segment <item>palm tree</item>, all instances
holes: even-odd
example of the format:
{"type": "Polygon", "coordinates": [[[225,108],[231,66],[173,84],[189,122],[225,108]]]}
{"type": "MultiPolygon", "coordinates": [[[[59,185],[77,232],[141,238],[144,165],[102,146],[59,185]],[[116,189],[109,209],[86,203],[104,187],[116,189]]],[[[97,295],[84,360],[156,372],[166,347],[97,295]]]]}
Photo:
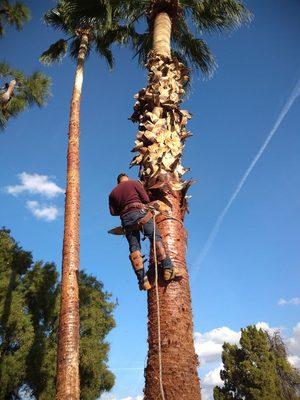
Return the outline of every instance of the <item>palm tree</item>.
{"type": "MultiPolygon", "coordinates": [[[[159,343],[156,294],[154,286],[148,293],[148,358],[145,374],[144,400],[172,399],[199,400],[201,396],[197,371],[198,361],[194,348],[193,337],[193,326],[189,280],[185,258],[187,235],[183,222],[187,207],[187,191],[192,182],[183,180],[183,174],[189,170],[181,165],[181,159],[185,141],[191,135],[185,127],[191,116],[188,111],[179,109],[189,78],[191,68],[198,69],[207,76],[213,71],[215,64],[213,56],[204,40],[194,36],[205,32],[224,31],[239,27],[245,21],[249,21],[252,14],[237,0],[147,0],[124,0],[124,8],[130,22],[138,23],[141,19],[146,17],[148,26],[147,32],[135,35],[135,43],[138,47],[138,54],[140,61],[145,62],[148,70],[148,86],[137,93],[132,120],[139,123],[139,130],[133,151],[138,153],[130,165],[138,165],[140,169],[139,175],[149,192],[152,200],[161,200],[169,206],[168,216],[162,215],[156,220],[174,265],[184,274],[180,281],[173,281],[167,285],[161,278],[159,284],[161,339],[159,343]],[[162,361],[162,372],[159,360],[160,354],[162,361]]],[[[152,277],[152,285],[154,280],[153,266],[149,266],[152,277]]]]}
{"type": "Polygon", "coordinates": [[[22,29],[24,23],[30,19],[30,12],[28,8],[23,3],[19,2],[12,3],[7,0],[0,0],[0,37],[4,36],[4,25],[10,25],[15,26],[18,30],[22,29]]]}
{"type": "Polygon", "coordinates": [[[66,36],[50,46],[41,56],[41,61],[47,64],[61,60],[68,50],[71,57],[75,59],[77,63],[70,109],[67,161],[67,183],[66,192],[63,249],[61,303],[58,342],[56,399],[63,400],[67,399],[74,400],[79,400],[80,393],[79,382],[79,324],[78,291],[79,249],[79,222],[80,200],[79,173],[79,141],[80,105],[84,71],[84,65],[87,55],[94,49],[112,68],[114,60],[110,47],[112,43],[117,42],[122,43],[127,37],[128,29],[118,25],[118,8],[116,3],[113,9],[106,0],[58,0],[56,7],[50,10],[45,16],[45,22],[53,27],[62,31],[66,36]]]}
{"type": "Polygon", "coordinates": [[[29,76],[27,76],[19,70],[12,68],[7,62],[0,62],[0,73],[1,85],[3,85],[0,90],[0,130],[4,129],[9,119],[15,117],[27,108],[36,105],[40,107],[44,105],[49,95],[50,79],[42,73],[38,71],[29,76]]]}

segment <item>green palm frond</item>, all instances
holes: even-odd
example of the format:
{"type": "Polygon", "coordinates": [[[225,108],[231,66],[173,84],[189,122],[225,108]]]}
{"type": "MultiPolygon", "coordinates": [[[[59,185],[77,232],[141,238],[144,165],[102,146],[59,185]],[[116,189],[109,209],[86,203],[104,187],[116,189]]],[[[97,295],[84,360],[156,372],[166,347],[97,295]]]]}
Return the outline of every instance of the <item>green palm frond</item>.
{"type": "Polygon", "coordinates": [[[49,90],[51,82],[49,77],[39,71],[37,71],[27,78],[23,84],[23,90],[21,86],[20,94],[25,98],[29,106],[37,105],[39,108],[45,105],[46,100],[50,95],[50,90],[49,90]]]}
{"type": "Polygon", "coordinates": [[[11,71],[13,71],[13,70],[7,62],[3,61],[4,62],[0,62],[0,78],[2,77],[6,77],[10,75],[11,75],[11,71]]]}
{"type": "Polygon", "coordinates": [[[95,44],[97,53],[103,57],[106,61],[110,69],[112,69],[114,65],[114,61],[115,61],[111,50],[110,49],[101,39],[101,37],[99,38],[96,37],[95,40],[95,44]]]}
{"type": "Polygon", "coordinates": [[[54,8],[48,11],[44,16],[44,20],[46,24],[54,28],[55,29],[63,31],[65,34],[69,35],[70,33],[70,27],[66,22],[64,16],[62,12],[61,6],[58,5],[57,8],[54,8]]]}
{"type": "Polygon", "coordinates": [[[114,10],[112,5],[113,1],[101,0],[71,0],[65,0],[63,4],[66,21],[70,26],[75,21],[78,27],[85,28],[89,28],[94,25],[101,25],[108,28],[112,26],[113,20],[113,16],[114,10]]]}
{"type": "Polygon", "coordinates": [[[181,3],[184,8],[185,14],[190,15],[195,26],[201,33],[208,32],[228,30],[237,29],[244,23],[250,22],[252,18],[252,14],[250,12],[241,2],[234,0],[204,0],[200,2],[196,0],[182,0],[181,3]]]}
{"type": "Polygon", "coordinates": [[[136,33],[132,40],[133,44],[133,49],[136,49],[136,54],[135,52],[134,57],[138,56],[138,61],[139,65],[143,67],[147,61],[148,55],[152,48],[153,38],[152,32],[147,31],[147,32],[142,34],[136,33]]]}
{"type": "Polygon", "coordinates": [[[30,20],[30,12],[27,6],[20,2],[11,3],[10,1],[6,0],[2,0],[0,3],[0,37],[4,36],[4,26],[7,25],[14,26],[18,30],[22,30],[24,23],[30,20]]]}
{"type": "Polygon", "coordinates": [[[46,13],[45,18],[45,22],[49,25],[64,32],[67,36],[65,41],[62,40],[52,45],[41,57],[42,62],[49,64],[54,60],[60,60],[66,53],[66,41],[72,39],[69,49],[69,54],[71,58],[77,59],[80,44],[81,36],[81,32],[88,30],[89,36],[89,52],[94,48],[98,54],[106,60],[111,69],[114,63],[114,58],[110,47],[115,43],[122,45],[131,42],[135,32],[133,26],[125,23],[121,23],[122,17],[121,5],[123,5],[123,1],[119,0],[58,0],[56,7],[46,13]]]}
{"type": "MultiPolygon", "coordinates": [[[[214,58],[203,38],[198,38],[193,32],[200,34],[211,33],[215,31],[222,32],[236,29],[243,24],[251,21],[252,15],[247,8],[243,5],[241,1],[235,0],[180,0],[180,8],[174,17],[174,9],[171,16],[173,21],[172,36],[172,49],[179,55],[186,60],[188,66],[196,70],[200,70],[204,75],[208,76],[212,73],[216,66],[214,58]]],[[[140,23],[149,13],[150,0],[123,0],[122,11],[129,22],[140,27],[140,23]]],[[[152,37],[153,21],[150,14],[148,21],[148,31],[141,34],[137,34],[132,39],[132,45],[136,49],[140,64],[145,62],[148,53],[152,46],[152,37]]],[[[166,2],[165,7],[163,1],[160,1],[160,10],[167,12],[171,2],[166,2]]]]}
{"type": "Polygon", "coordinates": [[[141,20],[142,19],[146,18],[146,13],[149,6],[149,0],[124,0],[121,5],[121,12],[122,14],[126,19],[130,23],[136,22],[141,20]]]}
{"type": "Polygon", "coordinates": [[[24,23],[30,20],[30,12],[28,8],[23,4],[19,2],[14,3],[16,4],[10,6],[8,10],[7,19],[8,24],[13,25],[19,30],[21,30],[23,26],[24,23]]]}
{"type": "Polygon", "coordinates": [[[51,82],[49,77],[38,71],[29,76],[27,76],[19,70],[12,68],[7,62],[0,62],[0,71],[1,87],[5,83],[9,83],[12,79],[16,79],[17,85],[14,91],[14,95],[9,102],[4,110],[0,107],[0,130],[4,129],[9,119],[17,116],[21,112],[27,108],[36,105],[39,107],[45,105],[47,99],[50,95],[50,86],[51,82]]]}
{"type": "Polygon", "coordinates": [[[44,64],[46,65],[50,65],[55,62],[59,62],[62,61],[63,57],[65,56],[68,49],[68,44],[66,40],[62,39],[59,40],[51,45],[50,45],[49,49],[42,53],[40,57],[40,61],[44,64]]]}
{"type": "Polygon", "coordinates": [[[177,21],[176,26],[173,33],[172,40],[173,47],[181,56],[185,58],[187,63],[186,65],[200,70],[206,76],[210,76],[213,72],[216,66],[216,63],[214,57],[205,41],[197,38],[192,34],[183,20],[179,20],[181,21],[177,21]]]}

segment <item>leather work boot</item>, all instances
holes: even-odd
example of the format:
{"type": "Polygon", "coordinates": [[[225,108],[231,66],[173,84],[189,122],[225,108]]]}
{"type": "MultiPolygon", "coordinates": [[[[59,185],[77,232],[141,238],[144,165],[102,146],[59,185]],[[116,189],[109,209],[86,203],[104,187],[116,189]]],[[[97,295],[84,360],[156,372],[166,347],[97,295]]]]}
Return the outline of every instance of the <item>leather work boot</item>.
{"type": "Polygon", "coordinates": [[[129,256],[129,257],[136,275],[138,280],[139,289],[142,290],[148,290],[152,287],[151,286],[145,273],[144,267],[143,258],[140,251],[139,250],[132,252],[129,256]]]}
{"type": "Polygon", "coordinates": [[[160,241],[156,243],[157,256],[158,260],[160,263],[163,270],[163,279],[167,282],[177,278],[181,278],[182,274],[177,268],[173,266],[171,259],[167,254],[165,250],[165,248],[162,242],[163,241],[160,241]]]}
{"type": "Polygon", "coordinates": [[[140,290],[144,290],[147,291],[151,289],[151,285],[149,281],[147,276],[145,275],[143,279],[139,280],[139,288],[140,290]]]}
{"type": "Polygon", "coordinates": [[[178,279],[182,278],[183,274],[175,267],[174,266],[171,268],[164,268],[163,271],[163,277],[166,282],[168,282],[177,278],[178,279]]]}

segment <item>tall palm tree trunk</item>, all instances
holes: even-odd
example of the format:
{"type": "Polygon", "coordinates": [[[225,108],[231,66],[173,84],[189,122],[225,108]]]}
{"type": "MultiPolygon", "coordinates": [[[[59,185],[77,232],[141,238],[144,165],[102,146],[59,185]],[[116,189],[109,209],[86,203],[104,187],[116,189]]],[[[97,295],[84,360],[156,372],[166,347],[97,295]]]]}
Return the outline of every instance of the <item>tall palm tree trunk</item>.
{"type": "MultiPolygon", "coordinates": [[[[193,326],[189,280],[185,257],[187,235],[183,225],[183,220],[187,205],[185,195],[190,183],[182,180],[182,176],[187,170],[180,164],[185,140],[190,134],[184,127],[191,116],[186,110],[180,110],[180,104],[184,90],[184,82],[188,80],[188,71],[183,64],[170,56],[171,18],[164,12],[157,14],[154,21],[153,42],[153,50],[149,55],[147,67],[149,71],[148,86],[136,95],[137,100],[131,120],[139,122],[139,130],[134,151],[139,152],[130,165],[140,165],[140,176],[149,192],[152,200],[161,200],[170,207],[167,215],[157,217],[157,224],[161,232],[166,249],[174,264],[183,274],[183,279],[165,284],[160,277],[158,286],[160,303],[162,373],[163,388],[166,400],[200,400],[200,386],[197,372],[198,360],[194,347],[193,336],[193,326]]],[[[159,370],[157,307],[154,279],[153,265],[150,265],[150,279],[153,287],[148,293],[148,339],[149,345],[147,365],[145,371],[145,400],[162,400],[160,385],[159,370]]]]}
{"type": "Polygon", "coordinates": [[[79,226],[80,204],[79,167],[79,147],[80,125],[80,104],[83,80],[84,62],[87,51],[88,43],[88,33],[82,33],[80,47],[78,55],[73,91],[70,109],[68,150],[67,157],[67,183],[65,205],[65,209],[62,272],[61,297],[58,342],[57,367],[56,396],[56,400],[79,400],[80,396],[79,365],[79,306],[78,283],[79,257],[79,226]]]}

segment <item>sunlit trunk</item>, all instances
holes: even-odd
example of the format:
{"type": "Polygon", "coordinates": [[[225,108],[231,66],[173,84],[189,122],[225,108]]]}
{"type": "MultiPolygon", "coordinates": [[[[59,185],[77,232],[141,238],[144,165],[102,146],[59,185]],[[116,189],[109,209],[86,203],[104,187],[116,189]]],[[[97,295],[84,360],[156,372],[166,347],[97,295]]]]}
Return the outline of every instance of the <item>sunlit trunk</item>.
{"type": "MultiPolygon", "coordinates": [[[[152,200],[161,200],[170,206],[167,215],[159,216],[157,221],[167,250],[175,266],[184,275],[181,280],[164,283],[160,276],[159,283],[162,371],[162,383],[165,400],[200,400],[200,386],[197,372],[198,362],[193,340],[193,325],[189,279],[185,256],[187,236],[183,223],[187,205],[185,195],[191,182],[182,180],[183,175],[187,170],[180,164],[185,140],[190,134],[185,127],[190,115],[186,110],[180,110],[180,104],[184,90],[184,84],[188,79],[188,69],[177,60],[170,57],[170,44],[171,20],[166,13],[158,13],[154,21],[153,50],[149,55],[147,67],[149,72],[147,88],[136,95],[137,100],[132,120],[139,123],[139,130],[134,150],[139,154],[132,160],[132,165],[139,165],[141,178],[149,192],[152,200]]],[[[162,400],[162,394],[159,374],[158,333],[157,306],[154,279],[153,265],[150,265],[150,280],[153,288],[148,292],[148,338],[149,348],[145,379],[144,400],[162,400]]]]}
{"type": "Polygon", "coordinates": [[[67,182],[65,204],[65,209],[64,230],[62,272],[60,317],[59,324],[57,366],[56,397],[57,400],[79,400],[80,396],[79,367],[79,307],[78,284],[79,256],[79,226],[80,204],[79,163],[80,110],[80,105],[83,79],[84,63],[88,45],[88,35],[84,32],[81,37],[81,43],[78,58],[70,110],[68,151],[67,156],[67,182]]]}
{"type": "Polygon", "coordinates": [[[153,42],[153,50],[158,54],[166,56],[170,56],[171,52],[170,46],[171,30],[172,26],[170,16],[166,13],[162,12],[157,15],[154,21],[153,42]]]}
{"type": "Polygon", "coordinates": [[[13,96],[15,87],[17,82],[16,81],[14,78],[9,84],[7,89],[0,97],[0,104],[4,104],[10,101],[11,97],[13,96]]]}

